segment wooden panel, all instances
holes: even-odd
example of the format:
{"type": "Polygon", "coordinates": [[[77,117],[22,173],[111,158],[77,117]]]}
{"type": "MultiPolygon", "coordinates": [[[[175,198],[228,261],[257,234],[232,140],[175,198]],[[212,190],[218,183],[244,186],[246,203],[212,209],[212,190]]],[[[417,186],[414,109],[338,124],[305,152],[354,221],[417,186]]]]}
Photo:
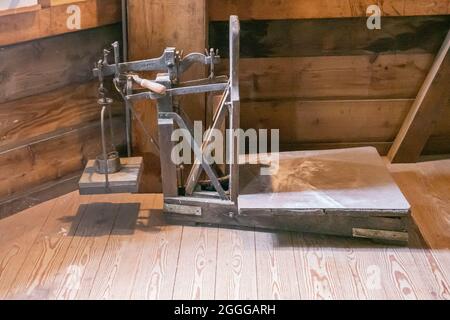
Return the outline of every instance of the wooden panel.
{"type": "MultiPolygon", "coordinates": [[[[100,119],[100,110],[98,104],[96,103],[98,94],[97,90],[99,85],[95,82],[87,82],[89,83],[72,85],[46,93],[9,102],[0,104],[0,151],[9,149],[37,139],[41,136],[58,130],[62,130],[97,121],[100,119]]],[[[124,114],[124,109],[120,100],[116,98],[113,108],[113,114],[118,116],[124,114]]]]}
{"type": "Polygon", "coordinates": [[[114,25],[85,31],[6,47],[0,51],[0,85],[2,89],[0,93],[0,102],[13,100],[53,90],[70,84],[84,82],[93,79],[92,69],[95,62],[102,57],[103,48],[107,47],[113,42],[121,39],[121,25],[114,25]]]}
{"type": "Polygon", "coordinates": [[[49,279],[52,279],[57,270],[54,269],[60,266],[56,263],[58,254],[68,251],[71,239],[68,235],[70,230],[77,228],[83,215],[90,197],[80,197],[75,191],[52,201],[54,205],[51,211],[49,209],[49,217],[45,222],[42,227],[39,234],[33,242],[29,250],[27,258],[28,263],[22,265],[18,272],[13,286],[10,287],[7,298],[18,299],[44,299],[49,296],[49,279]]]}
{"type": "Polygon", "coordinates": [[[259,0],[249,0],[245,1],[233,0],[211,0],[209,4],[209,16],[211,21],[227,21],[230,14],[237,14],[242,20],[261,19],[299,19],[322,18],[357,17],[365,16],[368,5],[376,4],[380,7],[383,16],[437,15],[450,13],[450,8],[448,0],[433,0],[435,1],[423,0],[414,1],[408,0],[357,0],[353,1],[343,0],[267,0],[263,1],[259,0]]]}
{"type": "Polygon", "coordinates": [[[450,160],[441,160],[437,161],[430,161],[414,164],[389,164],[388,166],[395,180],[405,195],[410,200],[412,207],[412,215],[425,239],[432,248],[450,248],[450,228],[442,221],[449,221],[450,211],[448,207],[450,203],[450,196],[448,189],[450,182],[450,160]]]}
{"type": "Polygon", "coordinates": [[[255,300],[258,298],[257,293],[257,280],[256,273],[257,271],[255,249],[255,231],[249,231],[221,229],[219,231],[217,265],[217,273],[221,275],[216,278],[216,288],[215,299],[222,300],[255,300]]]}
{"type": "Polygon", "coordinates": [[[216,264],[218,237],[218,228],[196,227],[192,227],[184,226],[183,231],[179,254],[178,265],[183,267],[178,269],[175,282],[173,294],[173,299],[180,300],[213,300],[215,295],[216,264]]]}
{"type": "Polygon", "coordinates": [[[85,205],[83,216],[76,229],[70,229],[69,233],[73,238],[59,267],[61,272],[57,274],[49,296],[50,299],[60,300],[67,299],[87,299],[91,290],[110,235],[115,222],[120,211],[121,205],[125,198],[125,195],[113,196],[115,195],[106,195],[100,198],[102,201],[98,203],[89,203],[85,205]]]}
{"type": "Polygon", "coordinates": [[[39,4],[29,6],[21,7],[6,9],[0,9],[0,17],[14,15],[26,13],[33,12],[40,10],[41,10],[41,5],[39,4]]]}
{"type": "Polygon", "coordinates": [[[411,105],[413,100],[356,100],[320,101],[284,100],[280,99],[271,101],[249,101],[242,103],[241,122],[244,129],[250,128],[259,129],[280,129],[280,143],[296,142],[309,143],[315,142],[340,143],[346,142],[393,141],[411,105]]]}
{"type": "MultiPolygon", "coordinates": [[[[144,195],[146,199],[144,203],[148,203],[148,206],[141,206],[141,209],[148,210],[149,219],[142,220],[143,230],[146,235],[139,235],[141,246],[143,243],[142,253],[139,260],[135,280],[131,292],[131,299],[172,299],[174,294],[174,285],[178,268],[178,262],[181,240],[184,228],[181,226],[176,226],[166,225],[162,214],[163,200],[162,194],[156,195],[144,195]],[[151,198],[155,199],[152,203],[148,202],[151,198]],[[148,247],[149,242],[156,245],[148,247]]],[[[116,296],[122,297],[122,288],[117,287],[116,296]]],[[[130,254],[130,261],[135,262],[132,257],[136,255],[130,254]]],[[[126,277],[130,276],[127,273],[126,277]]]]}
{"type": "MultiPolygon", "coordinates": [[[[241,59],[240,85],[241,97],[244,101],[247,99],[260,100],[280,98],[287,99],[297,98],[308,99],[367,99],[384,98],[407,99],[415,97],[433,61],[433,54],[387,54],[376,56],[335,56],[313,57],[241,59]]],[[[226,72],[226,59],[219,71],[226,72]]]]}
{"type": "MultiPolygon", "coordinates": [[[[129,60],[135,60],[160,56],[165,48],[169,46],[175,46],[186,54],[193,52],[204,52],[206,40],[206,0],[178,0],[174,1],[156,0],[128,0],[129,60]]],[[[144,155],[144,167],[148,169],[144,171],[142,190],[146,192],[161,192],[160,171],[160,164],[159,157],[148,142],[138,125],[133,125],[133,141],[134,151],[139,155],[144,155]]],[[[181,104],[192,120],[205,120],[204,94],[180,98],[181,104]]],[[[136,108],[154,136],[157,137],[156,107],[154,102],[137,103],[136,108]]],[[[185,79],[201,78],[205,76],[205,69],[201,67],[196,67],[186,74],[185,79]]],[[[154,78],[156,74],[151,74],[148,78],[154,78]]]]}
{"type": "Polygon", "coordinates": [[[39,0],[3,0],[0,4],[0,13],[12,9],[17,9],[31,7],[38,5],[39,0]]]}
{"type": "MultiPolygon", "coordinates": [[[[0,197],[7,197],[22,192],[27,189],[81,170],[88,159],[97,156],[100,150],[100,128],[98,123],[94,123],[89,125],[47,137],[29,144],[9,150],[0,153],[0,165],[2,169],[0,173],[0,179],[2,183],[0,186],[0,197]]],[[[123,122],[121,118],[115,118],[114,122],[118,144],[123,143],[123,122]]]]}
{"type": "Polygon", "coordinates": [[[293,271],[291,266],[296,265],[294,254],[291,234],[287,233],[268,233],[258,232],[255,234],[256,252],[257,278],[258,288],[258,299],[281,300],[279,299],[292,300],[297,300],[301,298],[299,290],[297,274],[293,271]]]}
{"type": "MultiPolygon", "coordinates": [[[[229,236],[217,238],[203,232],[218,232],[214,229],[184,228],[180,226],[167,226],[161,219],[162,195],[133,195],[97,196],[86,199],[73,194],[27,210],[18,215],[0,221],[0,258],[2,269],[0,276],[0,298],[23,299],[87,298],[92,299],[173,298],[173,286],[176,273],[180,296],[191,296],[190,283],[198,283],[202,275],[205,281],[202,289],[210,288],[217,293],[229,290],[228,281],[222,281],[224,269],[214,267],[215,262],[225,265],[225,257],[233,258],[233,262],[253,254],[249,251],[241,251],[248,243],[241,243],[238,237],[230,242],[233,230],[222,230],[229,236]],[[181,233],[185,241],[182,247],[184,258],[179,260],[181,233]],[[229,241],[218,245],[216,253],[214,248],[217,240],[229,241]],[[135,204],[141,205],[137,221],[135,204]],[[196,260],[197,265],[182,262],[196,260]]],[[[395,179],[413,206],[413,216],[431,248],[426,247],[417,234],[412,234],[411,246],[403,248],[388,247],[367,241],[318,236],[281,233],[255,233],[255,259],[256,271],[249,278],[256,277],[258,298],[277,298],[404,299],[408,298],[449,299],[450,255],[449,219],[448,182],[450,159],[419,164],[389,165],[395,179]]],[[[244,236],[251,248],[251,231],[244,236]]],[[[241,260],[244,266],[249,266],[249,260],[241,260]]],[[[247,289],[254,295],[253,285],[247,289]]],[[[238,269],[239,263],[231,267],[238,269]]]]}
{"type": "Polygon", "coordinates": [[[388,155],[389,159],[393,162],[416,162],[418,159],[433,129],[433,124],[440,116],[442,112],[448,104],[450,96],[450,92],[448,87],[450,82],[450,55],[449,51],[450,45],[450,30],[445,40],[422,86],[400,130],[388,155]]]}
{"type": "MultiPolygon", "coordinates": [[[[412,53],[437,52],[441,45],[450,27],[450,16],[424,16],[419,17],[390,17],[383,18],[382,30],[369,30],[366,25],[366,18],[303,20],[259,20],[241,21],[241,57],[245,58],[268,57],[288,57],[338,55],[351,55],[407,52],[412,53]]],[[[209,43],[211,47],[219,48],[222,57],[228,57],[228,22],[212,22],[209,26],[209,43]]]]}
{"type": "Polygon", "coordinates": [[[2,220],[2,232],[0,232],[0,260],[2,267],[2,271],[0,274],[0,299],[4,299],[13,283],[21,266],[27,258],[29,249],[38,235],[50,212],[55,205],[54,201],[50,201],[30,209],[24,211],[25,215],[18,215],[13,219],[6,219],[2,220]],[[30,219],[30,214],[32,215],[33,219],[30,219]],[[29,223],[34,220],[32,224],[29,223]]]}
{"type": "Polygon", "coordinates": [[[81,22],[80,29],[68,29],[67,24],[67,19],[74,13],[67,13],[68,4],[47,8],[34,12],[25,13],[18,15],[12,15],[0,17],[0,46],[8,45],[20,42],[82,30],[115,23],[121,20],[121,0],[88,0],[83,2],[77,2],[81,14],[80,19],[81,22]]]}
{"type": "Polygon", "coordinates": [[[89,0],[39,0],[39,1],[43,7],[48,7],[61,5],[74,3],[87,1],[89,0]]]}

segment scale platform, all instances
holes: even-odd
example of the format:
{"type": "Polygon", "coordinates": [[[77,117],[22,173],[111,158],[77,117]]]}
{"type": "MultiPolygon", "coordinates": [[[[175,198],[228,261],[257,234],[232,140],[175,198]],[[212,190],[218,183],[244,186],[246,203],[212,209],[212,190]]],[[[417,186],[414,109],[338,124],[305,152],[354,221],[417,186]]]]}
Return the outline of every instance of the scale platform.
{"type": "Polygon", "coordinates": [[[143,157],[132,157],[130,158],[121,158],[121,169],[118,173],[108,174],[109,184],[107,188],[105,182],[106,180],[105,175],[97,173],[95,169],[95,160],[89,160],[79,182],[79,191],[81,195],[103,194],[118,193],[137,193],[139,189],[139,183],[143,170],[143,157]]]}
{"type": "Polygon", "coordinates": [[[407,228],[410,214],[410,206],[391,176],[376,149],[371,147],[317,151],[284,152],[279,154],[279,170],[275,175],[260,176],[260,168],[271,163],[268,155],[259,155],[257,164],[245,163],[240,165],[240,190],[237,207],[222,200],[204,202],[199,198],[165,198],[165,210],[168,221],[207,224],[236,227],[244,227],[317,233],[347,236],[399,243],[405,243],[409,240],[407,228]]]}

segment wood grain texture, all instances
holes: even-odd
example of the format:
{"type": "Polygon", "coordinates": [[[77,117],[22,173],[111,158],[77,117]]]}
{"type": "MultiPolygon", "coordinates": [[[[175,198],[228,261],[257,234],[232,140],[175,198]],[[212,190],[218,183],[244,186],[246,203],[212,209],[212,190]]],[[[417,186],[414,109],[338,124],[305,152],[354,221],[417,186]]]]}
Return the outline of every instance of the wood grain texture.
{"type": "Polygon", "coordinates": [[[236,297],[239,287],[239,299],[254,298],[256,284],[258,298],[312,299],[317,298],[363,299],[448,299],[450,272],[450,238],[446,236],[448,229],[448,178],[449,159],[418,164],[389,165],[391,172],[413,206],[413,216],[430,248],[425,247],[414,231],[408,248],[390,247],[366,241],[304,234],[274,233],[174,226],[166,226],[161,218],[162,195],[134,195],[96,196],[82,199],[75,193],[50,201],[9,218],[0,221],[0,236],[1,261],[0,276],[1,298],[54,299],[63,287],[64,294],[59,298],[84,297],[83,292],[90,292],[88,299],[124,299],[135,298],[148,299],[182,297],[216,298],[236,297]],[[140,204],[139,217],[134,209],[129,205],[140,204]],[[253,258],[256,271],[243,273],[252,269],[253,258]],[[110,222],[115,214],[115,223],[110,222]]]}
{"type": "MultiPolygon", "coordinates": [[[[79,126],[95,122],[100,119],[100,109],[96,102],[98,94],[98,85],[94,82],[71,85],[45,93],[1,104],[0,105],[0,150],[3,151],[37,140],[44,135],[57,131],[65,130],[79,126]]],[[[116,100],[112,110],[114,116],[124,116],[124,108],[120,100],[113,95],[116,100]]]]}
{"type": "Polygon", "coordinates": [[[4,299],[7,295],[8,291],[12,286],[20,268],[26,260],[32,244],[38,235],[50,212],[55,205],[54,201],[50,201],[24,211],[22,215],[18,215],[13,219],[6,219],[2,220],[2,231],[0,234],[0,299],[4,299]],[[29,216],[33,216],[35,220],[31,225],[29,216]]]}
{"type": "Polygon", "coordinates": [[[62,34],[106,25],[116,23],[121,21],[121,4],[120,0],[89,0],[85,1],[77,1],[77,5],[80,9],[80,29],[69,29],[67,25],[67,20],[74,12],[67,13],[70,4],[61,5],[45,8],[37,11],[0,17],[0,46],[4,46],[18,43],[62,34]]]}
{"type": "Polygon", "coordinates": [[[447,226],[443,221],[448,221],[450,213],[448,204],[450,203],[450,196],[447,191],[450,181],[450,160],[440,160],[415,164],[404,164],[388,165],[395,180],[406,196],[410,201],[412,208],[412,214],[420,230],[428,244],[433,248],[450,249],[450,231],[447,226]]]}
{"type": "Polygon", "coordinates": [[[0,93],[0,102],[10,101],[54,90],[72,84],[85,82],[94,79],[92,69],[96,61],[102,57],[103,49],[109,46],[112,42],[121,40],[121,26],[117,24],[61,36],[53,37],[5,47],[0,51],[0,85],[2,89],[0,93]]]}
{"type": "MultiPolygon", "coordinates": [[[[417,16],[415,17],[382,17],[382,29],[376,31],[368,29],[366,24],[367,18],[287,20],[253,20],[241,21],[241,58],[295,57],[310,56],[371,55],[391,53],[437,53],[445,37],[450,26],[450,16],[417,16]]],[[[209,43],[211,47],[220,49],[221,57],[228,58],[228,22],[210,22],[209,27],[209,43]]]]}
{"type": "Polygon", "coordinates": [[[423,84],[420,89],[414,102],[400,129],[398,134],[388,155],[390,160],[397,163],[404,162],[416,162],[421,154],[426,142],[431,134],[433,129],[433,124],[441,115],[448,103],[450,96],[450,92],[448,86],[450,82],[450,30],[448,33],[423,84]]]}
{"type": "Polygon", "coordinates": [[[298,279],[308,279],[308,281],[302,282],[298,282],[300,289],[302,299],[321,300],[342,299],[341,295],[340,284],[338,276],[338,269],[333,257],[333,250],[328,247],[325,239],[316,237],[318,236],[292,234],[295,262],[297,267],[296,270],[298,279]]]}
{"type": "MultiPolygon", "coordinates": [[[[297,98],[308,99],[390,99],[409,99],[415,97],[433,61],[433,54],[387,54],[376,56],[330,56],[312,57],[241,59],[240,66],[240,83],[241,97],[244,102],[248,99],[256,100],[297,98]]],[[[219,71],[226,72],[226,66],[227,60],[225,59],[219,71]]]]}
{"type": "MultiPolygon", "coordinates": [[[[77,172],[84,168],[87,160],[91,158],[95,158],[100,152],[100,126],[98,122],[94,123],[61,132],[53,133],[40,139],[16,148],[0,152],[0,164],[3,169],[0,173],[0,178],[3,182],[0,186],[0,198],[10,197],[28,189],[42,184],[77,172]]],[[[123,122],[121,118],[115,118],[113,124],[115,127],[118,147],[123,144],[124,135],[119,133],[123,132],[123,122]]]]}
{"type": "Polygon", "coordinates": [[[359,17],[365,16],[368,5],[376,4],[380,7],[383,16],[440,15],[450,13],[448,0],[440,0],[432,1],[422,0],[418,1],[402,0],[387,0],[383,1],[379,0],[358,0],[354,1],[340,0],[316,0],[312,2],[307,0],[270,0],[266,1],[250,0],[245,1],[233,0],[212,0],[208,8],[209,16],[212,21],[226,21],[230,14],[237,14],[242,20],[259,19],[303,19],[326,18],[359,17]]]}
{"type": "Polygon", "coordinates": [[[81,197],[76,193],[73,192],[54,200],[54,207],[49,211],[49,216],[31,247],[27,257],[27,263],[22,265],[15,279],[15,285],[9,289],[7,297],[11,299],[45,299],[50,292],[52,284],[52,280],[59,271],[58,256],[67,251],[71,242],[72,238],[69,234],[70,229],[77,227],[83,215],[84,211],[78,211],[79,206],[86,205],[91,197],[81,197]]]}
{"type": "Polygon", "coordinates": [[[215,299],[222,300],[254,300],[258,298],[257,291],[257,270],[255,248],[255,231],[249,231],[221,229],[219,231],[217,265],[217,274],[221,275],[216,277],[216,286],[215,299]]]}
{"type": "Polygon", "coordinates": [[[413,217],[429,247],[425,246],[416,231],[412,232],[409,247],[392,247],[366,241],[304,234],[274,233],[174,226],[165,225],[161,215],[162,196],[148,194],[81,197],[74,193],[47,202],[16,215],[0,221],[0,298],[19,299],[44,299],[67,298],[111,299],[204,298],[223,298],[312,299],[316,298],[363,299],[449,299],[450,266],[449,207],[448,193],[450,160],[441,160],[415,164],[389,165],[394,178],[413,206],[413,217]]]}
{"type": "Polygon", "coordinates": [[[101,261],[105,252],[105,248],[121,207],[121,203],[125,198],[121,195],[118,197],[108,195],[101,198],[102,202],[98,203],[90,203],[86,204],[87,207],[82,219],[76,229],[71,231],[73,239],[60,267],[61,273],[57,276],[55,289],[52,294],[54,299],[86,299],[88,298],[101,261]]]}
{"type": "Polygon", "coordinates": [[[162,215],[163,199],[162,195],[153,195],[154,202],[145,208],[149,213],[149,219],[143,221],[145,234],[142,235],[141,242],[144,244],[139,262],[135,279],[133,285],[131,296],[132,299],[172,299],[174,294],[174,288],[178,267],[178,263],[183,227],[177,226],[166,225],[162,215]],[[150,243],[155,245],[149,245],[150,243]]]}
{"type": "Polygon", "coordinates": [[[253,128],[257,130],[262,129],[280,129],[280,144],[297,143],[339,143],[393,141],[413,101],[409,99],[349,100],[336,100],[306,101],[299,99],[275,99],[271,101],[246,101],[242,103],[241,122],[243,129],[253,128]]]}
{"type": "MultiPolygon", "coordinates": [[[[165,47],[175,47],[187,54],[193,52],[203,52],[206,44],[206,0],[178,0],[174,1],[156,0],[129,0],[128,5],[129,59],[133,60],[160,57],[165,47]]],[[[133,146],[136,153],[144,156],[145,168],[143,179],[144,183],[142,187],[145,192],[161,192],[159,156],[155,156],[155,151],[148,142],[139,126],[134,124],[133,133],[133,146]]],[[[204,121],[205,117],[204,94],[182,97],[180,103],[191,119],[204,121]]],[[[157,137],[156,106],[154,102],[144,102],[136,104],[136,108],[154,136],[157,137]]],[[[190,79],[201,78],[205,77],[205,69],[200,66],[192,69],[184,76],[184,80],[190,79]]],[[[151,80],[156,74],[147,75],[151,80]]]]}
{"type": "Polygon", "coordinates": [[[290,233],[262,233],[258,232],[255,234],[256,250],[256,263],[257,273],[258,299],[278,300],[280,299],[293,300],[301,298],[299,290],[299,282],[297,273],[293,271],[293,266],[296,266],[291,235],[290,233]]]}
{"type": "Polygon", "coordinates": [[[173,292],[173,299],[188,299],[196,300],[215,299],[215,290],[217,263],[218,228],[196,227],[183,226],[183,232],[177,265],[186,267],[177,269],[176,277],[173,292]]]}

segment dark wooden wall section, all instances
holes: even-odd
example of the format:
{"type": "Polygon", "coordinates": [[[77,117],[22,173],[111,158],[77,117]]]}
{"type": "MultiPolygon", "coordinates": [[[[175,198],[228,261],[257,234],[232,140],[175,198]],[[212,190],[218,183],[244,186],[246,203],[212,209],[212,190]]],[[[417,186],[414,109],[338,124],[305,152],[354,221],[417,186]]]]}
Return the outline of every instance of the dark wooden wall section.
{"type": "MultiPolygon", "coordinates": [[[[228,24],[225,20],[231,14],[239,14],[241,19],[241,121],[242,128],[280,128],[281,150],[316,149],[370,145],[375,146],[384,156],[388,152],[450,27],[450,21],[448,1],[381,1],[380,5],[384,11],[381,30],[369,30],[366,26],[366,1],[326,1],[327,5],[320,6],[320,1],[250,1],[212,0],[209,7],[209,41],[211,46],[219,48],[222,56],[227,58],[228,46],[228,24]]],[[[450,102],[441,118],[435,124],[433,132],[424,150],[424,154],[450,153],[450,102]]],[[[227,72],[226,58],[221,70],[227,72]]]]}
{"type": "MultiPolygon", "coordinates": [[[[101,20],[94,17],[101,12],[89,12],[89,17],[83,16],[85,21],[85,29],[77,32],[62,33],[56,36],[45,37],[53,32],[37,35],[38,39],[14,44],[3,45],[0,49],[0,218],[33,203],[52,190],[60,191],[76,188],[78,178],[87,160],[96,156],[100,151],[99,107],[96,102],[98,85],[92,74],[92,69],[96,60],[102,56],[102,50],[113,42],[122,39],[120,20],[120,1],[109,1],[108,10],[103,12],[109,17],[101,20]]],[[[123,106],[117,99],[114,108],[114,121],[117,132],[123,133],[123,106]]],[[[92,9],[97,0],[90,0],[80,4],[92,9]]],[[[65,6],[34,13],[37,18],[48,10],[63,10],[65,6]]],[[[15,21],[30,20],[29,16],[18,15],[15,21]]],[[[4,19],[11,20],[10,16],[0,17],[0,25],[7,25],[4,19]]],[[[18,31],[20,36],[25,31],[12,28],[10,34],[18,31]]],[[[12,39],[1,36],[0,43],[4,43],[12,39]]],[[[122,144],[123,140],[117,133],[118,139],[117,143],[122,144]]]]}

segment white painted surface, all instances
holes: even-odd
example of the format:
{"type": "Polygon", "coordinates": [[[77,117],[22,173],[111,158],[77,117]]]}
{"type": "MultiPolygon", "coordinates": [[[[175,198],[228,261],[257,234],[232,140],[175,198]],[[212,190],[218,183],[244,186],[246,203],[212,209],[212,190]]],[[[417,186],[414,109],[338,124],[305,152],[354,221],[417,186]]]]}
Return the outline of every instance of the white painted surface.
{"type": "Polygon", "coordinates": [[[15,9],[25,7],[36,5],[38,4],[38,0],[0,0],[0,11],[5,10],[11,9],[15,9]]]}

